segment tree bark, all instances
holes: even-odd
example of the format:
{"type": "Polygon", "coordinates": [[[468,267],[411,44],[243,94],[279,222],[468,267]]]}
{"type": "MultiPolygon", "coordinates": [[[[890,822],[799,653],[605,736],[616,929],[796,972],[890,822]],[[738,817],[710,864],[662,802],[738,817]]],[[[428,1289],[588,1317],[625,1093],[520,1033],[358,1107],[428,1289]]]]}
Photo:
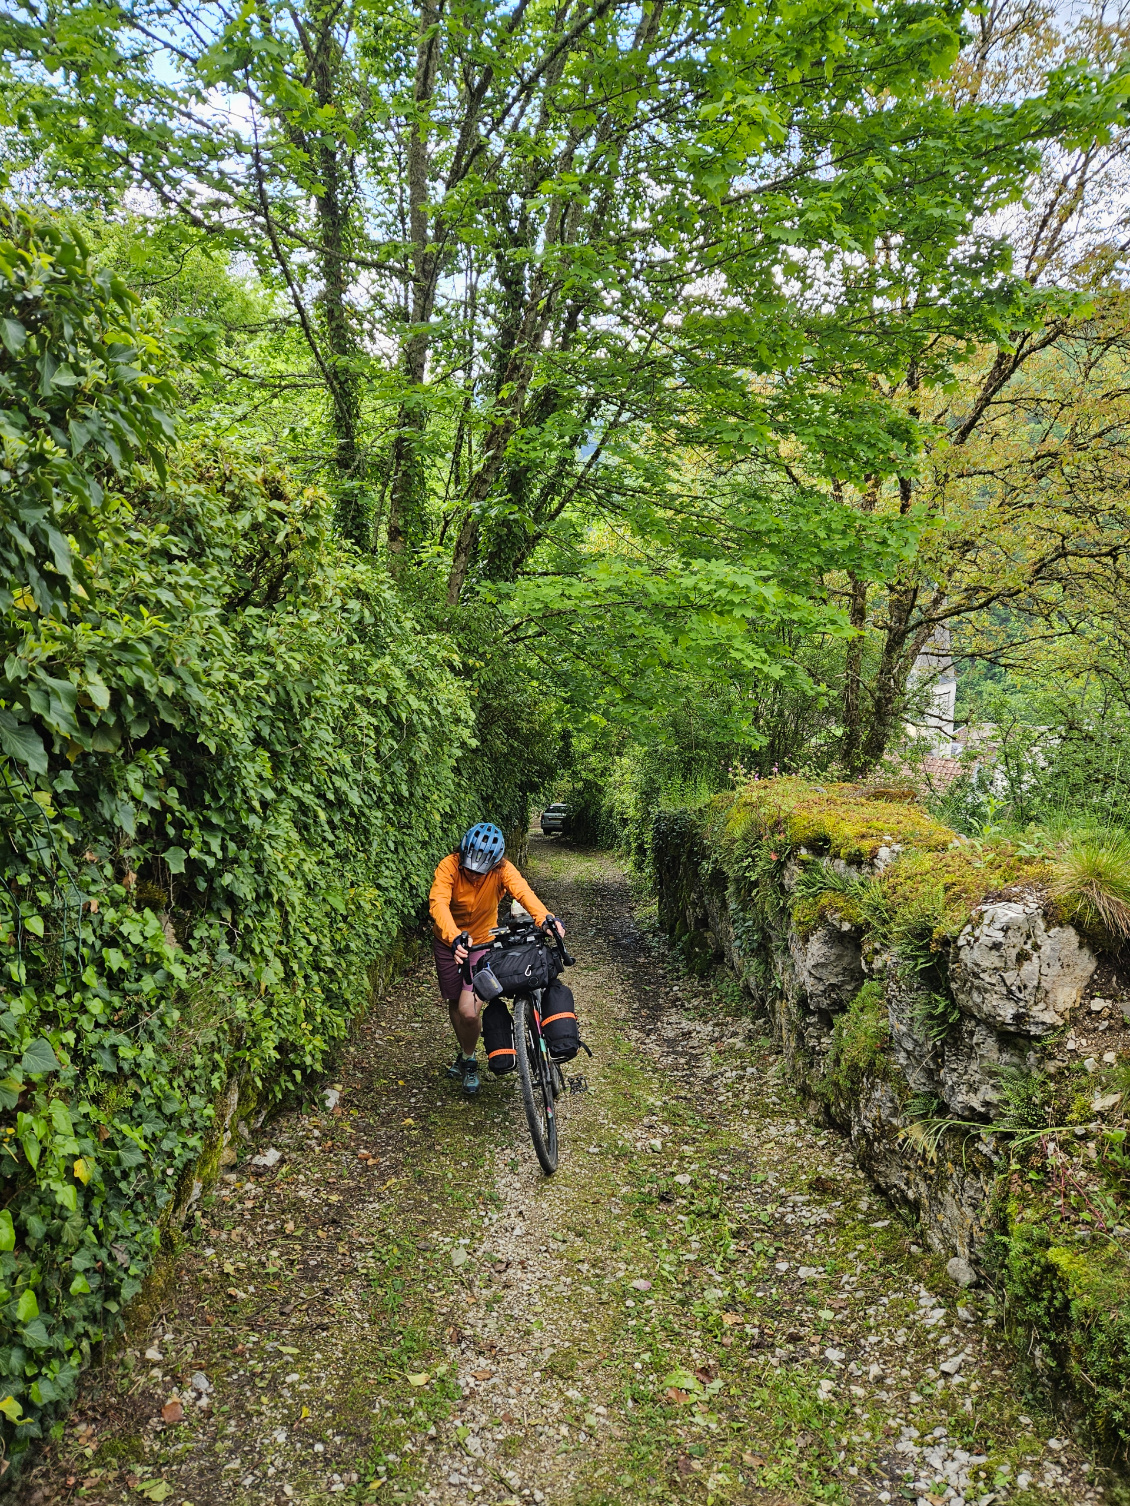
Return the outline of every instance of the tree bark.
{"type": "Polygon", "coordinates": [[[412,328],[402,351],[402,376],[409,393],[401,403],[390,462],[389,507],[387,546],[390,554],[402,556],[421,531],[424,503],[424,481],[418,451],[426,423],[425,405],[411,389],[421,387],[426,368],[429,339],[425,326],[431,316],[435,292],[436,249],[429,242],[429,130],[426,114],[434,91],[439,59],[439,26],[443,0],[421,0],[413,99],[414,114],[408,129],[406,144],[411,268],[409,315],[412,328]]]}
{"type": "MultiPolygon", "coordinates": [[[[360,384],[356,361],[358,351],[349,302],[351,223],[348,169],[343,169],[338,142],[325,133],[316,144],[319,191],[314,196],[320,231],[320,259],[323,287],[319,302],[331,376],[331,420],[335,441],[335,463],[343,485],[338,514],[341,530],[364,550],[371,543],[362,486],[366,467],[359,443],[360,409],[360,384]]],[[[318,104],[323,110],[341,112],[337,77],[341,50],[329,15],[325,15],[317,31],[312,62],[313,85],[318,104]]]]}

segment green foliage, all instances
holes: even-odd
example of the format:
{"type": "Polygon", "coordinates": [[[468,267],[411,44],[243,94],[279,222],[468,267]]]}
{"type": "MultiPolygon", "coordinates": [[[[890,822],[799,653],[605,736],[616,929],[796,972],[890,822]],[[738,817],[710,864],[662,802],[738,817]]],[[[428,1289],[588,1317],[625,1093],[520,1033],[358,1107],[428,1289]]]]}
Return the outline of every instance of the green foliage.
{"type": "Polygon", "coordinates": [[[996,1200],[996,1228],[988,1244],[990,1272],[1005,1299],[1006,1322],[1026,1350],[1028,1334],[1039,1334],[1045,1371],[1058,1386],[1070,1386],[1107,1453],[1124,1461],[1130,1451],[1130,1408],[1124,1379],[1130,1366],[1130,1287],[1126,1255],[1116,1242],[1084,1240],[1071,1245],[1057,1238],[1039,1203],[1002,1191],[996,1200]]]}
{"type": "Polygon", "coordinates": [[[881,981],[867,981],[860,989],[847,1008],[835,1021],[830,1049],[824,1073],[816,1082],[816,1092],[823,1098],[841,1108],[847,1108],[858,1099],[867,1080],[886,1080],[890,1074],[890,1058],[888,1052],[890,1033],[889,1015],[881,981]]]}
{"type": "Polygon", "coordinates": [[[285,472],[213,449],[181,450],[148,470],[139,462],[171,428],[167,377],[176,359],[144,325],[137,302],[108,274],[93,271],[77,238],[22,218],[1,252],[0,314],[11,336],[5,370],[12,480],[1,496],[9,552],[0,584],[6,654],[2,713],[10,725],[0,799],[4,846],[0,941],[6,952],[0,1019],[3,1215],[0,1221],[0,1411],[9,1452],[17,1456],[73,1392],[77,1374],[139,1288],[170,1208],[188,1194],[193,1166],[213,1128],[213,1102],[225,1080],[240,1079],[245,1098],[272,1096],[323,1065],[368,996],[368,969],[413,917],[433,865],[475,797],[455,768],[469,742],[471,714],[445,639],[423,632],[402,610],[384,573],[334,541],[326,497],[297,487],[285,472]],[[73,538],[81,563],[61,551],[53,534],[73,538]]]}
{"type": "Polygon", "coordinates": [[[792,891],[791,926],[802,940],[812,934],[825,919],[841,920],[860,927],[865,919],[865,905],[869,882],[851,873],[817,861],[805,861],[792,891]]]}
{"type": "Polygon", "coordinates": [[[974,842],[956,842],[952,841],[945,851],[906,851],[881,876],[869,894],[869,921],[878,938],[904,955],[922,970],[936,960],[943,945],[957,935],[969,921],[973,908],[989,895],[1014,884],[1045,888],[1049,877],[1048,862],[1039,856],[1022,853],[1008,840],[991,845],[974,842]]]}
{"type": "Polygon", "coordinates": [[[1056,1096],[1051,1082],[1043,1072],[1022,1068],[1005,1066],[998,1071],[999,1099],[994,1115],[994,1124],[1001,1129],[1023,1135],[1040,1130],[1054,1124],[1059,1116],[1054,1111],[1056,1096]]]}

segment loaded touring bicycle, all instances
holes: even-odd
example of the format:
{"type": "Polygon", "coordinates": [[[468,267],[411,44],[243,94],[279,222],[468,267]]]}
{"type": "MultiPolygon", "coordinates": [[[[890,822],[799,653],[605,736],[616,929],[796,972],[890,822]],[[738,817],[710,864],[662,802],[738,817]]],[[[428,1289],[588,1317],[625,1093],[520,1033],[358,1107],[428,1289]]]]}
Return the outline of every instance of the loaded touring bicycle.
{"type": "Polygon", "coordinates": [[[561,1066],[588,1048],[580,1039],[572,991],[560,980],[562,971],[576,962],[554,929],[540,927],[523,911],[506,925],[492,930],[492,943],[468,979],[483,1004],[483,1034],[489,1067],[498,1075],[517,1069],[525,1112],[536,1155],[546,1173],[552,1173],[558,1165],[558,1134],[555,1104],[567,1089],[561,1066]],[[506,999],[514,1001],[512,1019],[506,999]]]}

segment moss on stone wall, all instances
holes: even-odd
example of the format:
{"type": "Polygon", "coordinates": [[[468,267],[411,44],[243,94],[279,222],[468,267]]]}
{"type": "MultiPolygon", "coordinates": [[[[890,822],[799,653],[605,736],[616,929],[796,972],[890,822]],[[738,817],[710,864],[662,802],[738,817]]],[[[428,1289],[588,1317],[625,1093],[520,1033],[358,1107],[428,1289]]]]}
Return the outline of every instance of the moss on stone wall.
{"type": "Polygon", "coordinates": [[[1130,1260],[1122,1243],[1096,1232],[1083,1239],[1056,1220],[1049,1199],[1026,1188],[1021,1196],[1003,1178],[996,1202],[996,1227],[985,1251],[989,1274],[1006,1301],[1006,1322],[1023,1351],[1034,1359],[1040,1378],[1073,1398],[1073,1410],[1083,1414],[1110,1456],[1126,1465],[1130,1459],[1130,1260]]]}
{"type": "Polygon", "coordinates": [[[1125,1213],[1125,1188],[1102,1181],[1112,1154],[1079,1138],[1078,1127],[1102,1140],[1095,1114],[1115,1101],[1114,1080],[1058,1057],[1045,1073],[1044,1056],[1056,1057],[1058,1032],[1031,1032],[964,1013],[949,979],[954,943],[979,906],[998,897],[1041,902],[1049,923],[1064,923],[1049,895],[1057,874],[1053,859],[1006,842],[980,843],[960,837],[915,805],[907,792],[786,779],[753,782],[694,811],[664,812],[656,821],[652,856],[663,923],[699,968],[708,962],[715,940],[771,1020],[797,1084],[841,1127],[849,1126],[862,1161],[891,1196],[916,1209],[931,1244],[972,1258],[1005,1302],[1010,1328],[1041,1376],[1075,1416],[1086,1419],[1108,1458],[1130,1462],[1130,1241],[1111,1233],[1125,1213]],[[840,991],[854,971],[866,981],[840,991]],[[910,1134],[912,1099],[920,1134],[910,1134]]]}
{"type": "Polygon", "coordinates": [[[857,1098],[868,1078],[888,1080],[892,1075],[892,1063],[889,1055],[890,1025],[883,985],[875,980],[864,984],[834,1025],[831,1046],[822,1076],[816,1080],[816,1093],[826,1102],[843,1108],[857,1098]]]}
{"type": "Polygon", "coordinates": [[[796,777],[749,782],[734,796],[718,797],[713,808],[715,830],[730,850],[777,839],[788,848],[800,847],[850,863],[872,862],[883,847],[909,846],[936,852],[955,842],[955,834],[914,803],[912,791],[870,788],[849,784],[816,785],[796,777]]]}
{"type": "Polygon", "coordinates": [[[994,895],[1015,887],[1042,889],[1050,878],[1050,867],[1045,859],[1019,854],[1010,843],[1002,842],[990,847],[970,841],[952,842],[945,851],[907,851],[880,876],[871,913],[874,928],[888,933],[882,938],[895,944],[915,926],[935,945],[957,936],[970,919],[975,907],[994,895]]]}

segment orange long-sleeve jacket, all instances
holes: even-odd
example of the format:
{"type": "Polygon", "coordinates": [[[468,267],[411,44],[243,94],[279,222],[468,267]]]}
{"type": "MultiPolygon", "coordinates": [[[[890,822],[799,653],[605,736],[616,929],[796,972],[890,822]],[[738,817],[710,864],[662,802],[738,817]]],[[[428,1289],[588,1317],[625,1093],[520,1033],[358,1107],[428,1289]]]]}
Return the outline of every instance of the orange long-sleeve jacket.
{"type": "Polygon", "coordinates": [[[435,934],[448,945],[465,930],[470,933],[476,946],[489,942],[490,929],[497,924],[498,905],[504,893],[518,900],[540,925],[545,922],[547,911],[514,865],[505,859],[485,876],[471,873],[461,868],[458,853],[453,853],[444,858],[437,867],[429,896],[429,907],[435,934]]]}

